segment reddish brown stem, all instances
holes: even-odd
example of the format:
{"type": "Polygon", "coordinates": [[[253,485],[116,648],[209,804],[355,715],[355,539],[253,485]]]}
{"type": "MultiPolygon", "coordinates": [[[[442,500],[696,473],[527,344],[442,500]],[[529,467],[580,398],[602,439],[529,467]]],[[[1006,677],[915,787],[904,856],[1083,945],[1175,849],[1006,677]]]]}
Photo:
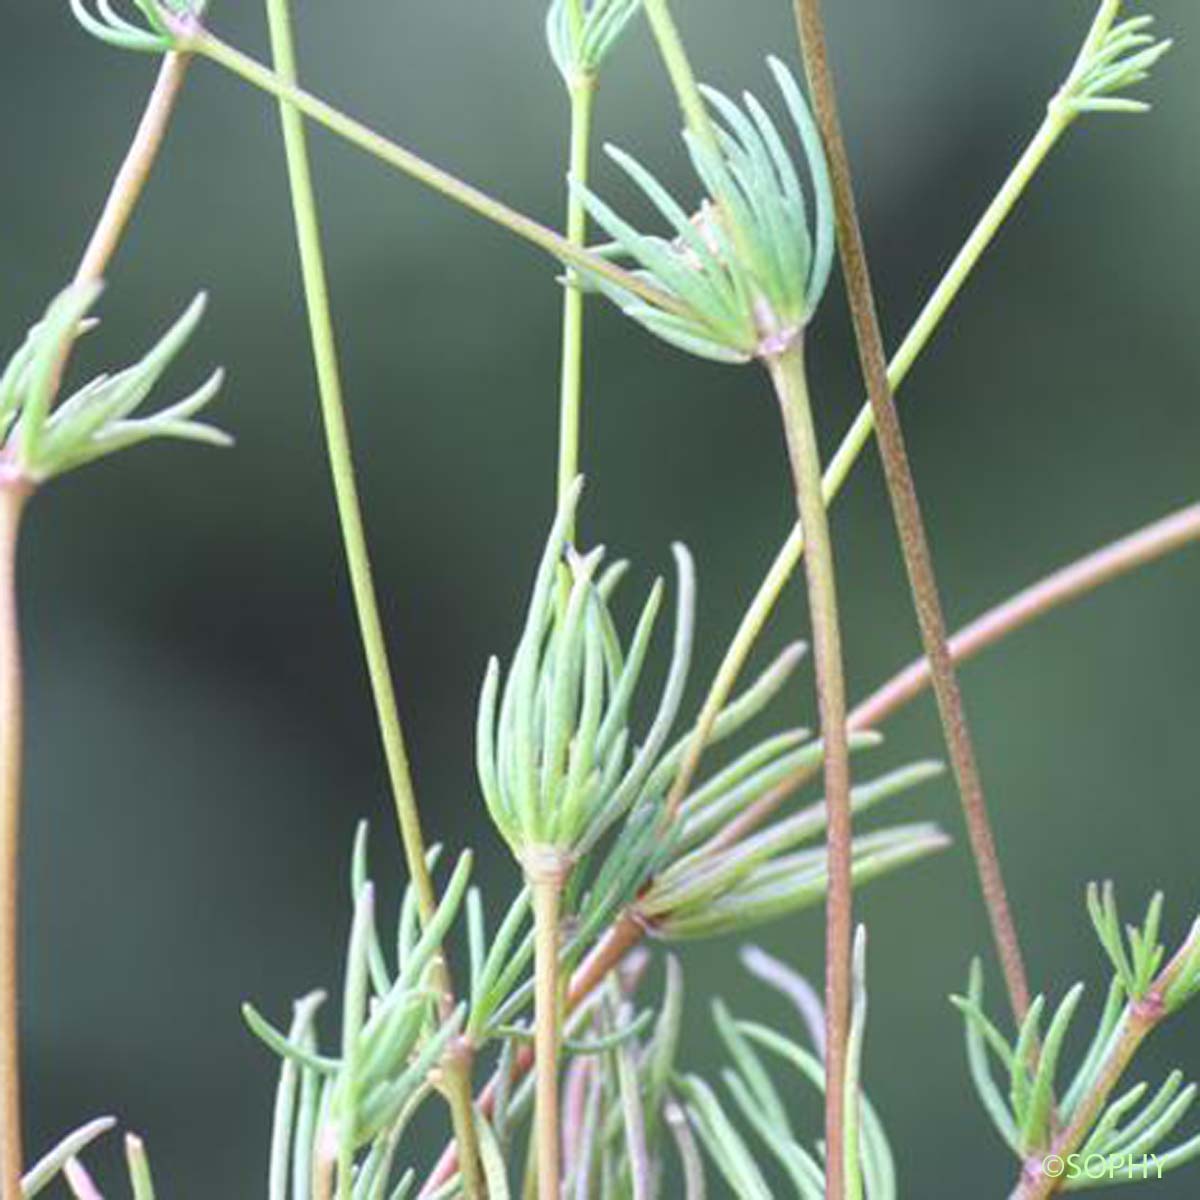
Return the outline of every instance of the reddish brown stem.
{"type": "Polygon", "coordinates": [[[128,151],[115,178],[104,208],[77,270],[76,282],[99,280],[104,275],[133,213],[160,150],[192,56],[172,51],[164,56],[155,85],[128,151]]]}
{"type": "MultiPolygon", "coordinates": [[[[1200,539],[1200,504],[1191,504],[1059,570],[988,611],[955,634],[949,643],[954,663],[962,663],[1019,628],[1114,579],[1200,539]]],[[[873,728],[928,687],[932,675],[928,659],[914,661],[854,709],[848,721],[856,730],[873,728]]]]}
{"type": "Polygon", "coordinates": [[[1030,1006],[1027,975],[1007,894],[965,710],[950,651],[937,582],[914,481],[888,378],[887,364],[862,233],[857,214],[851,170],[840,121],[832,71],[829,63],[820,0],[794,0],[804,59],[817,119],[828,158],[835,201],[839,244],[846,287],[887,485],[952,766],[956,777],[982,891],[1014,1014],[1020,1021],[1030,1006]]]}
{"type": "Polygon", "coordinates": [[[6,1200],[19,1200],[21,1195],[22,1157],[21,1083],[19,1025],[19,888],[23,729],[22,671],[16,581],[16,560],[20,522],[28,492],[26,484],[17,478],[0,481],[0,1194],[6,1200]]]}

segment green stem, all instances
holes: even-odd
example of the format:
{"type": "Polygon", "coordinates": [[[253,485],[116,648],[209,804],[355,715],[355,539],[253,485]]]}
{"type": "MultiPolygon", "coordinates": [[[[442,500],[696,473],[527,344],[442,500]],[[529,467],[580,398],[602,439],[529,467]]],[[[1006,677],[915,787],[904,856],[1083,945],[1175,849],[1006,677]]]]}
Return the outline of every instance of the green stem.
{"type": "Polygon", "coordinates": [[[552,847],[531,847],[523,858],[524,871],[532,896],[535,943],[535,1141],[539,1200],[558,1200],[560,1193],[559,1081],[558,1072],[560,993],[560,932],[561,900],[566,877],[566,866],[560,853],[552,847]]]}
{"type": "Polygon", "coordinates": [[[644,8],[687,125],[694,135],[703,141],[708,149],[719,156],[720,150],[715,130],[678,29],[671,14],[666,0],[644,0],[644,8]]]}
{"type": "Polygon", "coordinates": [[[16,561],[21,517],[28,492],[24,482],[7,480],[0,487],[0,1192],[5,1200],[18,1200],[22,1193],[22,1143],[19,1005],[19,888],[23,726],[23,690],[16,578],[16,561]]]}
{"type": "MultiPolygon", "coordinates": [[[[681,35],[668,6],[668,0],[644,0],[645,11],[688,129],[716,158],[722,155],[716,130],[685,48],[681,35]]],[[[724,224],[742,261],[751,261],[753,257],[744,230],[738,221],[729,219],[724,224]]],[[[714,195],[713,201],[722,208],[722,198],[714,195]]]]}
{"type": "MultiPolygon", "coordinates": [[[[580,427],[583,392],[583,329],[584,293],[573,278],[564,289],[563,306],[560,405],[560,431],[557,488],[558,504],[561,509],[579,472],[580,427]]],[[[570,152],[570,172],[572,180],[581,185],[587,185],[590,165],[590,147],[596,80],[593,75],[584,75],[571,83],[569,89],[571,113],[570,152]]],[[[582,200],[573,187],[569,196],[567,216],[567,238],[571,245],[582,248],[586,245],[587,215],[582,200]]],[[[574,540],[572,530],[567,540],[574,540]]]]}
{"type": "MultiPolygon", "coordinates": [[[[930,341],[977,264],[1070,122],[1070,118],[1051,110],[928,299],[888,366],[888,381],[894,393],[899,388],[930,341]]],[[[669,796],[668,811],[676,812],[693,781],[717,715],[724,708],[755,645],[803,555],[805,547],[803,529],[798,523],[781,547],[735,633],[706,696],[689,748],[669,796]]],[[[824,476],[823,491],[827,505],[839,494],[852,469],[874,434],[875,424],[871,403],[866,401],[831,459],[824,476]]]]}
{"type": "Polygon", "coordinates": [[[206,31],[182,26],[177,32],[177,44],[191,53],[201,54],[261,90],[281,100],[355,146],[474,213],[506,229],[564,263],[603,278],[655,306],[679,315],[685,308],[679,301],[602,257],[573,245],[563,236],[429,162],[317,98],[206,31]]]}
{"type": "Polygon", "coordinates": [[[851,169],[840,120],[833,77],[827,51],[821,0],[795,0],[796,18],[816,116],[828,158],[835,203],[839,249],[859,354],[877,431],[879,449],[909,583],[947,745],[958,788],[991,928],[1004,972],[1012,1009],[1019,1023],[1031,1003],[1026,970],[1008,898],[966,712],[951,653],[936,574],[908,456],[889,381],[886,358],[862,232],[857,213],[851,169]]]}
{"type": "MultiPolygon", "coordinates": [[[[338,514],[368,673],[408,868],[415,890],[422,923],[432,922],[437,905],[381,621],[364,526],[342,389],[320,230],[303,121],[294,107],[281,101],[280,110],[300,260],[328,454],[338,514]]],[[[459,1145],[465,1193],[471,1200],[484,1194],[474,1124],[469,1061],[452,1054],[446,1063],[447,1093],[459,1145]]],[[[283,77],[293,81],[298,73],[288,0],[267,0],[273,56],[283,77]]],[[[452,985],[444,959],[439,959],[439,986],[443,1016],[454,1010],[452,985]]]]}
{"type": "Polygon", "coordinates": [[[782,413],[801,524],[807,532],[809,551],[805,558],[822,739],[826,805],[828,814],[826,933],[826,1143],[827,1197],[841,1200],[845,1194],[845,1090],[852,980],[852,827],[845,685],[832,543],[821,485],[821,462],[807,386],[802,340],[797,340],[790,349],[768,363],[782,413]]]}

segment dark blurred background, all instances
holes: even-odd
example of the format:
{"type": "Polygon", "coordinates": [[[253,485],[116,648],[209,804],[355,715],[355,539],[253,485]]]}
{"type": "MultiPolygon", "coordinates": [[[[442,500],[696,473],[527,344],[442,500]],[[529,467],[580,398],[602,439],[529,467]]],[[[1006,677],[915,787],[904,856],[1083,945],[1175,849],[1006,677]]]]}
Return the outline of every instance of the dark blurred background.
{"type": "MultiPolygon", "coordinates": [[[[378,873],[394,894],[401,872],[323,460],[275,112],[267,100],[208,64],[198,64],[79,368],[97,370],[138,353],[199,287],[212,291],[212,312],[169,385],[178,394],[218,360],[230,377],[214,416],[239,439],[233,453],[164,445],[77,474],[38,499],[27,526],[22,565],[30,703],[24,970],[30,1148],[41,1148],[86,1117],[110,1110],[147,1136],[165,1196],[262,1195],[274,1065],[242,1028],[237,1005],[250,996],[282,1019],[294,994],[337,979],[348,918],[346,866],[354,822],[373,819],[378,873]]],[[[951,617],[957,623],[1059,563],[1194,498],[1200,434],[1198,55],[1200,19],[1194,4],[1162,0],[1161,23],[1182,43],[1155,74],[1150,118],[1090,118],[1065,138],[904,391],[902,407],[951,617]]],[[[508,649],[552,500],[559,292],[546,259],[320,133],[313,140],[363,493],[414,767],[431,836],[480,848],[479,878],[506,892],[515,872],[481,818],[470,751],[475,697],[487,653],[508,649]]],[[[1056,995],[1083,976],[1096,1003],[1106,981],[1081,903],[1086,880],[1114,875],[1131,910],[1162,885],[1173,939],[1196,912],[1200,790],[1194,769],[1200,688],[1195,636],[1200,554],[1154,566],[1026,632],[966,671],[966,689],[1034,980],[1056,995]]],[[[915,0],[830,5],[831,31],[886,332],[894,345],[1039,120],[1093,13],[1089,0],[1013,0],[1003,6],[915,0]]],[[[694,549],[703,585],[694,703],[791,519],[776,417],[759,374],[688,361],[596,305],[589,316],[586,534],[633,557],[641,579],[666,566],[673,537],[694,549]]],[[[504,4],[298,3],[305,80],[312,89],[543,220],[559,221],[565,105],[541,38],[541,0],[504,4]]],[[[868,1084],[896,1143],[906,1195],[928,1198],[1006,1193],[1011,1169],[968,1091],[958,1020],[946,1000],[988,938],[962,837],[953,853],[875,885],[860,900],[872,937],[868,1084]]],[[[60,3],[12,4],[0,50],[0,328],[7,348],[69,277],[154,74],[154,62],[91,43],[60,3]]],[[[853,690],[859,696],[914,653],[916,637],[874,452],[866,455],[835,517],[853,690]]],[[[770,93],[765,53],[795,54],[789,4],[680,0],[679,13],[697,63],[713,82],[770,93]]],[[[647,33],[639,27],[611,64],[598,127],[686,189],[675,111],[647,33]]],[[[832,293],[811,341],[824,437],[831,448],[861,399],[841,293],[832,293]]],[[[784,1021],[787,1014],[735,973],[734,943],[686,957],[692,996],[690,1062],[712,1068],[706,991],[784,1021]]],[[[763,932],[760,941],[811,973],[820,970],[820,917],[815,911],[763,932]]],[[[941,752],[927,700],[894,723],[880,765],[941,752]]],[[[1144,1069],[1200,1071],[1200,1013],[1154,1043],[1144,1069]]],[[[215,5],[217,30],[253,53],[265,53],[264,18],[256,5],[215,5]]],[[[892,810],[962,829],[952,785],[941,781],[892,810]]],[[[806,625],[797,584],[763,646],[776,648],[806,625]]],[[[786,702],[815,720],[807,672],[786,702]]],[[[1196,1172],[1160,1186],[1160,1196],[1194,1196],[1196,1172]]],[[[102,1175],[116,1166],[116,1141],[94,1154],[102,1175]]]]}

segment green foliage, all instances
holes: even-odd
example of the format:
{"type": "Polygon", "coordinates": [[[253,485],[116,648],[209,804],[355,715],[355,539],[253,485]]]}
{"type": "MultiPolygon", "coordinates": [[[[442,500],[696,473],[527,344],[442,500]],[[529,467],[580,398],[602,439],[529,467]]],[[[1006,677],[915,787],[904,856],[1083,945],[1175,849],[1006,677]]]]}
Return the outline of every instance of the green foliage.
{"type": "MultiPolygon", "coordinates": [[[[799,1200],[823,1200],[825,1193],[823,1145],[811,1150],[795,1132],[785,1104],[759,1051],[790,1067],[821,1093],[825,1089],[825,1067],[822,1058],[764,1024],[736,1020],[719,1000],[714,1007],[716,1028],[733,1064],[721,1076],[740,1116],[766,1151],[778,1161],[799,1200]]],[[[860,928],[855,947],[854,997],[847,1079],[847,1195],[855,1200],[896,1200],[897,1191],[894,1159],[880,1120],[859,1087],[867,1007],[865,972],[865,933],[860,928]]],[[[711,1087],[694,1075],[682,1082],[690,1117],[704,1146],[739,1200],[772,1200],[773,1195],[760,1168],[758,1156],[751,1148],[711,1087]]],[[[805,1014],[811,1030],[814,1013],[805,1014]]],[[[815,1014],[819,1026],[819,1002],[815,1014]]]]}
{"type": "Polygon", "coordinates": [[[206,300],[201,294],[141,360],[113,375],[100,375],[52,409],[62,368],[80,336],[92,326],[86,319],[100,293],[99,285],[75,284],[59,295],[33,328],[0,377],[0,435],[7,469],[30,483],[39,484],[72,469],[152,439],[173,438],[221,446],[232,444],[228,435],[193,418],[207,406],[220,389],[224,374],[217,370],[197,391],[168,407],[143,418],[135,415],[193,334],[203,314],[206,300]]]}
{"type": "MultiPolygon", "coordinates": [[[[1154,1155],[1152,1178],[1200,1157],[1200,1134],[1166,1150],[1163,1145],[1190,1110],[1197,1095],[1197,1084],[1183,1085],[1184,1073],[1175,1070],[1149,1099],[1143,1082],[1110,1099],[1143,1039],[1197,991],[1197,926],[1172,963],[1159,972],[1166,951],[1158,940],[1163,898],[1155,894],[1141,926],[1127,926],[1123,941],[1112,883],[1088,889],[1088,907],[1099,939],[1115,970],[1107,998],[1080,1066],[1064,1084],[1058,1077],[1063,1046],[1083,995],[1083,983],[1077,983],[1057,1006],[1043,1035],[1046,998],[1037,997],[1011,1043],[985,1014],[982,964],[973,963],[966,996],[952,997],[965,1019],[968,1064],[979,1098],[1000,1135],[1019,1159],[1033,1161],[1053,1150],[1080,1154],[1082,1160],[1099,1157],[1122,1167],[1154,1155]],[[993,1060],[1008,1084],[1003,1091],[995,1079],[993,1060]],[[1064,1147],[1058,1131],[1069,1129],[1071,1142],[1064,1147]]],[[[1064,1185],[1073,1190],[1111,1181],[1081,1173],[1064,1179],[1064,1185]]]]}
{"type": "Polygon", "coordinates": [[[443,1017],[433,977],[434,961],[467,893],[471,857],[464,853],[449,879],[435,917],[423,931],[419,927],[415,897],[408,889],[397,920],[395,970],[390,970],[377,927],[374,887],[366,877],[366,834],[360,826],[351,871],[354,911],[342,988],[341,1054],[328,1057],[317,1050],[316,1016],[326,997],[318,991],[296,1002],[293,1020],[286,1035],[271,1025],[250,1004],[243,1009],[249,1027],[283,1060],[274,1114],[269,1191],[271,1200],[309,1200],[316,1179],[335,1170],[354,1178],[354,1200],[387,1200],[394,1194],[396,1161],[402,1136],[416,1110],[433,1091],[432,1073],[465,1025],[466,1005],[443,1017]]]}
{"type": "Polygon", "coordinates": [[[69,0],[72,13],[85,30],[103,42],[124,49],[148,53],[164,53],[174,46],[178,22],[199,21],[208,5],[206,0],[130,0],[144,19],[144,26],[122,17],[116,6],[119,0],[94,0],[96,15],[89,11],[86,0],[69,0]]]}
{"type": "Polygon", "coordinates": [[[1121,95],[1125,91],[1148,78],[1152,68],[1171,49],[1171,40],[1158,40],[1149,32],[1154,23],[1153,15],[1145,14],[1119,21],[1123,8],[1122,0],[1104,0],[1068,78],[1055,100],[1070,113],[1104,112],[1144,113],[1150,110],[1150,104],[1121,95]]]}
{"type": "Polygon", "coordinates": [[[622,645],[607,602],[623,571],[621,564],[597,578],[603,550],[581,556],[566,550],[566,538],[579,494],[578,483],[556,518],[537,573],[526,623],[501,695],[500,661],[491,660],[480,701],[477,731],[477,772],[490,815],[519,861],[538,848],[551,848],[572,861],[585,854],[634,806],[650,777],[678,711],[690,659],[694,618],[694,575],[691,560],[683,546],[674,547],[679,576],[676,634],[671,664],[655,718],[636,751],[632,750],[629,718],[661,599],[662,583],[654,585],[627,649],[622,645]]]}
{"type": "Polygon", "coordinates": [[[785,140],[766,108],[748,92],[743,95],[744,110],[714,88],[703,89],[714,120],[712,143],[689,130],[683,134],[691,161],[705,194],[693,216],[634,157],[611,145],[606,151],[642,191],[673,232],[673,240],[641,233],[586,187],[575,185],[593,219],[615,240],[617,250],[636,263],[636,275],[661,290],[677,307],[655,307],[597,276],[593,282],[633,319],[671,344],[712,360],[737,363],[779,353],[803,333],[825,289],[833,263],[834,241],[832,198],[822,144],[799,85],[782,61],[772,58],[769,63],[801,142],[811,177],[814,208],[811,231],[803,187],[785,140]]]}
{"type": "Polygon", "coordinates": [[[570,86],[597,74],[605,60],[641,9],[642,0],[553,0],[547,15],[546,32],[551,55],[564,80],[570,86]]]}
{"type": "MultiPolygon", "coordinates": [[[[772,799],[775,790],[790,779],[809,777],[822,761],[820,743],[780,753],[778,759],[754,770],[751,764],[787,738],[771,740],[747,754],[685,802],[681,814],[685,822],[680,844],[685,848],[701,834],[716,834],[675,859],[657,875],[637,905],[658,936],[671,940],[744,933],[764,923],[821,902],[827,890],[825,846],[796,850],[826,831],[828,816],[823,802],[730,841],[724,832],[753,806],[772,799]]],[[[854,877],[859,886],[949,845],[948,839],[935,824],[913,823],[861,835],[854,842],[854,877]]],[[[919,763],[854,787],[851,802],[859,814],[942,773],[940,763],[919,763]]],[[[853,744],[861,747],[876,743],[872,735],[857,735],[853,744]]]]}

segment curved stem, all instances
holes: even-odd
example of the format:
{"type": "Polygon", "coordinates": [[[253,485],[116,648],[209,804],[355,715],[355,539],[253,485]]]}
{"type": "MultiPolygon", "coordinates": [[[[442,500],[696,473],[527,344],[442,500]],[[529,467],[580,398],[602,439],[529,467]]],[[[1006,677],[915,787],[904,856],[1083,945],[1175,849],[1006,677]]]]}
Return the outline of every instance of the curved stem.
{"type": "MultiPolygon", "coordinates": [[[[573,275],[564,288],[563,306],[559,452],[557,485],[558,507],[563,507],[570,489],[579,473],[580,424],[583,393],[583,331],[584,293],[573,275]]],[[[572,82],[569,89],[571,113],[570,172],[572,180],[585,186],[589,177],[591,133],[596,81],[593,75],[585,75],[572,82]]],[[[582,249],[586,243],[587,221],[586,209],[576,190],[572,189],[569,197],[567,216],[567,239],[573,245],[582,249]]],[[[573,540],[573,531],[568,531],[568,541],[573,540]]]]}
{"type": "Polygon", "coordinates": [[[956,779],[990,924],[1002,966],[1014,1015],[1020,1021],[1028,1010],[1030,999],[1026,970],[1004,880],[964,704],[950,651],[936,575],[904,440],[888,378],[886,358],[862,232],[857,214],[851,170],[839,116],[834,81],[828,58],[821,0],[795,0],[795,10],[816,116],[829,161],[843,271],[864,376],[875,422],[881,458],[921,635],[930,668],[946,743],[956,779]]]}
{"type": "Polygon", "coordinates": [[[532,847],[524,857],[524,870],[532,897],[535,940],[535,1127],[538,1200],[558,1200],[560,1193],[559,1083],[558,1072],[560,989],[559,977],[561,900],[567,872],[562,857],[554,848],[532,847]]]}
{"type": "MultiPolygon", "coordinates": [[[[296,230],[325,435],[338,515],[367,668],[409,874],[414,886],[421,920],[426,926],[433,919],[437,905],[379,609],[362,514],[342,389],[318,216],[303,121],[294,107],[281,101],[280,110],[296,230]]],[[[471,1200],[484,1194],[474,1123],[469,1059],[453,1053],[445,1063],[446,1089],[460,1152],[465,1193],[471,1200]]],[[[297,69],[288,0],[267,0],[273,56],[283,77],[295,81],[297,69]]],[[[447,1018],[454,1007],[451,978],[444,958],[439,957],[437,979],[443,1016],[447,1018]]]]}
{"type": "MultiPolygon", "coordinates": [[[[135,134],[112,184],[105,204],[78,265],[74,279],[75,284],[99,281],[106,272],[139,201],[162,145],[191,61],[191,54],[172,51],[165,56],[135,134]]],[[[75,341],[67,340],[55,368],[51,396],[57,396],[75,341]]]]}
{"type": "Polygon", "coordinates": [[[23,482],[5,481],[0,487],[0,1191],[6,1200],[17,1200],[22,1194],[22,1137],[19,1009],[19,890],[23,728],[22,670],[16,583],[16,560],[21,517],[28,492],[23,482]]]}
{"type": "MultiPolygon", "coordinates": [[[[979,616],[949,639],[950,650],[955,663],[965,662],[986,648],[1051,611],[1123,575],[1200,540],[1200,504],[1193,504],[1153,523],[1062,568],[979,616]]],[[[931,672],[928,660],[923,658],[909,664],[855,708],[848,721],[852,729],[873,728],[920,694],[930,684],[931,672]]]]}
{"type": "Polygon", "coordinates": [[[201,54],[235,74],[249,84],[284,101],[309,118],[374,157],[487,220],[502,227],[568,265],[607,279],[621,288],[666,311],[678,313],[685,311],[679,301],[604,258],[573,245],[563,236],[429,162],[283,78],[260,63],[206,31],[189,28],[179,30],[177,43],[192,53],[201,54]]]}
{"type": "Polygon", "coordinates": [[[154,87],[129,149],[115,178],[104,208],[83,255],[75,276],[75,282],[98,280],[104,275],[140,197],[161,147],[191,60],[190,53],[170,52],[163,58],[154,87]]]}
{"type": "MultiPolygon", "coordinates": [[[[888,366],[888,382],[893,391],[898,390],[930,341],[983,255],[1069,123],[1059,112],[1051,111],[1043,122],[930,296],[888,366]]],[[[731,641],[703,703],[690,746],[669,797],[668,811],[674,813],[692,783],[717,716],[727,702],[753,649],[804,552],[803,529],[797,523],[778,552],[731,641]]],[[[865,402],[830,461],[823,478],[823,491],[827,505],[839,494],[852,469],[873,436],[875,425],[871,403],[865,402]]]]}
{"type": "Polygon", "coordinates": [[[768,363],[782,413],[800,520],[809,541],[805,559],[822,740],[826,804],[828,809],[825,986],[826,1009],[825,1106],[826,1120],[826,1193],[830,1200],[842,1200],[845,1194],[845,1090],[852,980],[852,823],[844,674],[833,550],[821,484],[821,464],[806,380],[802,341],[797,340],[791,348],[768,363]]]}

